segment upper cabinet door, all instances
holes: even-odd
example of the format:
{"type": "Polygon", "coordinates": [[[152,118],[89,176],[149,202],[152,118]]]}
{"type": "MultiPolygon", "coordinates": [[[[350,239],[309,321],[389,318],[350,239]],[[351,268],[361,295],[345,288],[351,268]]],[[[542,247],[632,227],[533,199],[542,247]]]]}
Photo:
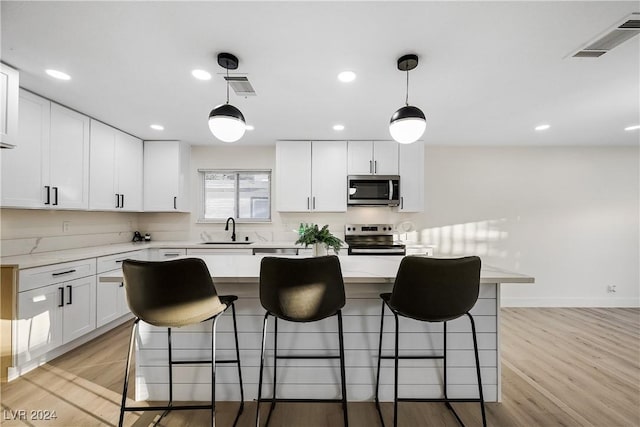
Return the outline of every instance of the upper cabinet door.
{"type": "Polygon", "coordinates": [[[17,70],[0,63],[0,143],[4,146],[9,147],[17,144],[18,132],[19,100],[19,74],[17,70]]]}
{"type": "Polygon", "coordinates": [[[398,175],[398,144],[394,141],[348,141],[348,175],[398,175]]]}
{"type": "Polygon", "coordinates": [[[70,209],[88,209],[89,181],[89,139],[90,119],[86,116],[56,104],[51,105],[50,154],[50,183],[52,191],[51,204],[53,208],[70,209]]]}
{"type": "Polygon", "coordinates": [[[400,144],[399,155],[400,189],[401,202],[398,211],[403,212],[420,212],[424,210],[424,191],[425,185],[424,162],[424,144],[421,140],[411,144],[400,144]]]}
{"type": "Polygon", "coordinates": [[[13,149],[6,149],[0,150],[1,164],[1,203],[3,207],[32,208],[47,208],[47,195],[46,186],[48,185],[49,165],[49,146],[50,114],[51,102],[21,89],[20,94],[19,112],[20,116],[17,146],[13,149]]]}
{"type": "Polygon", "coordinates": [[[348,158],[348,175],[368,175],[373,174],[373,142],[369,141],[349,141],[348,144],[347,154],[348,158]]]}
{"type": "Polygon", "coordinates": [[[116,135],[116,147],[117,193],[121,196],[120,205],[120,209],[127,211],[141,211],[143,207],[143,193],[142,189],[143,183],[143,142],[139,139],[119,131],[116,135]]]}
{"type": "Polygon", "coordinates": [[[120,203],[116,193],[115,166],[116,136],[116,129],[95,120],[91,120],[90,143],[90,181],[89,208],[99,210],[116,210],[120,203]]]}
{"type": "Polygon", "coordinates": [[[302,212],[311,210],[312,201],[311,196],[311,141],[278,141],[276,144],[276,207],[278,211],[289,212],[302,212]]]}
{"type": "Polygon", "coordinates": [[[312,163],[311,170],[312,194],[311,207],[313,211],[332,212],[345,212],[347,209],[347,145],[346,141],[322,141],[312,143],[312,163]]]}
{"type": "Polygon", "coordinates": [[[189,211],[189,196],[188,192],[190,150],[188,144],[178,141],[144,141],[144,160],[143,173],[144,211],[157,211],[182,212],[189,211]]]}
{"type": "Polygon", "coordinates": [[[398,175],[398,156],[399,144],[394,141],[375,141],[373,144],[373,173],[379,175],[398,175]]]}

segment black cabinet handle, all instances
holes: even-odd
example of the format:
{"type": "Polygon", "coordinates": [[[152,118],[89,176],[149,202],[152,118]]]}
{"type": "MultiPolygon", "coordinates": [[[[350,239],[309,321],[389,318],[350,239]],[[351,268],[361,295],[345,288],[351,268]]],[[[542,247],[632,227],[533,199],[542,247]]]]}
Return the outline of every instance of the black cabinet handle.
{"type": "Polygon", "coordinates": [[[46,201],[44,203],[45,205],[49,205],[51,201],[50,200],[50,186],[44,186],[46,190],[46,201]]]}
{"type": "Polygon", "coordinates": [[[58,276],[68,274],[75,272],[76,272],[76,269],[72,269],[65,271],[56,273],[52,273],[52,276],[58,276]]]}
{"type": "Polygon", "coordinates": [[[124,287],[124,282],[120,282],[119,288],[120,286],[121,288],[124,287]]]}
{"type": "Polygon", "coordinates": [[[124,194],[121,194],[121,199],[120,208],[124,208],[124,194]]]}
{"type": "Polygon", "coordinates": [[[307,209],[310,209],[310,199],[311,198],[307,197],[307,209]]]}
{"type": "Polygon", "coordinates": [[[178,210],[177,209],[177,197],[174,197],[173,203],[174,207],[174,209],[178,210]]]}
{"type": "Polygon", "coordinates": [[[63,307],[64,305],[64,288],[62,287],[60,287],[58,288],[59,292],[59,302],[58,307],[63,307]]]}
{"type": "Polygon", "coordinates": [[[403,209],[403,197],[401,197],[401,203],[400,208],[403,209]]]}
{"type": "Polygon", "coordinates": [[[312,201],[312,207],[315,211],[316,208],[316,205],[315,200],[316,200],[315,196],[313,196],[312,201]]]}
{"type": "Polygon", "coordinates": [[[72,304],[72,287],[71,285],[67,285],[68,290],[69,292],[67,304],[70,305],[72,304]]]}
{"type": "Polygon", "coordinates": [[[378,160],[374,161],[374,174],[377,174],[377,161],[378,160]]]}
{"type": "Polygon", "coordinates": [[[120,198],[118,193],[115,194],[116,198],[116,206],[114,207],[119,208],[120,206],[120,198]]]}
{"type": "Polygon", "coordinates": [[[52,187],[54,191],[54,203],[53,201],[52,205],[58,205],[58,187],[52,187]]]}
{"type": "Polygon", "coordinates": [[[369,161],[370,165],[369,172],[372,173],[373,173],[373,169],[372,162],[371,160],[369,161]]]}

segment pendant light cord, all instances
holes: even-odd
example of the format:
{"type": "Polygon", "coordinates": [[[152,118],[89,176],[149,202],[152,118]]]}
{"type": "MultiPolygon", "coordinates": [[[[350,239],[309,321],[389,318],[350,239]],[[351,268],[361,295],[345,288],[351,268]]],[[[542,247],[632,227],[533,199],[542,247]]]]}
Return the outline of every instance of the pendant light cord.
{"type": "Polygon", "coordinates": [[[406,74],[406,94],[405,105],[408,106],[408,98],[409,80],[409,72],[407,69],[406,74]]]}
{"type": "Polygon", "coordinates": [[[226,77],[227,75],[226,82],[226,104],[229,104],[229,79],[228,81],[229,74],[229,70],[230,69],[226,68],[226,77]]]}

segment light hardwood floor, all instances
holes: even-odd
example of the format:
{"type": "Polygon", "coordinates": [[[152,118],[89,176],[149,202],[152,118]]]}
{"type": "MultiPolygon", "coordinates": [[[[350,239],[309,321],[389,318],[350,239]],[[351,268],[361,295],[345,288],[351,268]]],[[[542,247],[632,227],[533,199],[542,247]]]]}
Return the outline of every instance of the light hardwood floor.
{"type": "MultiPolygon", "coordinates": [[[[640,309],[560,308],[503,308],[501,327],[503,403],[487,403],[488,424],[492,426],[581,426],[614,427],[640,426],[640,309]]],[[[0,424],[4,426],[100,426],[117,424],[123,371],[129,328],[128,323],[10,383],[2,385],[0,397],[3,411],[0,424]],[[30,410],[55,410],[57,419],[48,421],[30,420],[30,410]],[[8,421],[18,410],[27,410],[27,421],[8,421]]],[[[339,404],[278,404],[270,426],[342,426],[342,416],[339,404]]],[[[442,404],[401,403],[399,423],[404,426],[458,426],[455,420],[442,404]]],[[[200,426],[209,424],[209,413],[205,411],[175,411],[161,421],[164,426],[200,426]]],[[[380,426],[373,403],[349,403],[349,415],[351,426],[380,426]]],[[[238,404],[231,402],[221,402],[218,408],[217,425],[230,426],[238,404]]],[[[468,425],[480,425],[478,404],[458,404],[459,412],[468,425]]],[[[155,413],[128,413],[124,423],[129,426],[146,426],[153,422],[155,413]]],[[[252,426],[254,422],[255,403],[247,403],[239,425],[252,426]]],[[[383,410],[387,424],[392,421],[391,404],[385,404],[383,410]]]]}

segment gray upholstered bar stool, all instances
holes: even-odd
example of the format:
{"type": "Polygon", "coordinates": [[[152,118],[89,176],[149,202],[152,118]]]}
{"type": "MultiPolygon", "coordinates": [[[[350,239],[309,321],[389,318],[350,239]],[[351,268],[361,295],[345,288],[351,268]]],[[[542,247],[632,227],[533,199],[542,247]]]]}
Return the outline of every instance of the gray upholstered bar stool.
{"type": "Polygon", "coordinates": [[[478,298],[480,277],[481,259],[475,256],[452,259],[442,259],[408,256],[402,260],[397,274],[392,293],[384,293],[379,296],[383,299],[382,306],[375,403],[383,426],[384,422],[379,401],[379,390],[381,359],[394,359],[394,426],[397,426],[399,401],[423,402],[444,402],[453,413],[459,423],[464,426],[463,422],[451,405],[452,402],[480,402],[483,426],[486,426],[486,420],[479,361],[477,340],[474,320],[469,311],[475,304],[478,298]],[[467,315],[470,321],[473,340],[479,398],[449,398],[447,390],[447,372],[446,345],[447,321],[467,315]],[[443,379],[443,398],[424,399],[420,398],[398,398],[398,368],[400,359],[443,359],[444,370],[443,379]],[[443,322],[444,350],[442,355],[432,356],[400,356],[398,346],[400,333],[398,320],[399,316],[405,317],[420,321],[443,322]],[[385,305],[393,313],[395,320],[395,352],[393,356],[382,356],[382,342],[385,305]]]}
{"type": "Polygon", "coordinates": [[[345,373],[343,329],[341,309],[345,306],[345,295],[343,279],[339,260],[337,256],[326,256],[322,257],[296,259],[290,258],[266,257],[261,260],[260,281],[260,302],[267,312],[264,317],[256,419],[256,426],[260,426],[260,402],[270,401],[271,403],[265,426],[269,423],[276,402],[342,402],[344,425],[348,426],[347,398],[345,373]],[[340,359],[342,399],[280,399],[276,398],[277,370],[277,361],[283,359],[340,359]],[[278,319],[294,322],[312,322],[324,319],[337,315],[338,325],[339,355],[331,356],[309,356],[278,355],[277,351],[278,319]],[[274,354],[273,395],[271,399],[261,398],[268,316],[274,316],[274,354]]]}
{"type": "Polygon", "coordinates": [[[123,264],[124,283],[129,307],[136,317],[132,327],[126,366],[119,422],[119,426],[123,425],[125,411],[152,411],[163,410],[162,419],[170,410],[211,409],[211,425],[215,427],[215,405],[216,363],[237,363],[241,398],[240,406],[233,424],[235,426],[243,410],[244,399],[234,301],[236,296],[218,296],[206,264],[201,259],[187,258],[160,262],[125,260],[123,264]],[[126,402],[131,359],[137,329],[140,320],[158,327],[168,327],[169,386],[169,403],[165,406],[127,407],[126,402]],[[173,405],[173,366],[179,364],[211,364],[211,405],[173,405]],[[199,323],[212,320],[212,347],[210,360],[172,360],[171,329],[199,323]],[[219,316],[230,307],[232,308],[236,349],[236,360],[216,360],[216,327],[219,316]]]}

